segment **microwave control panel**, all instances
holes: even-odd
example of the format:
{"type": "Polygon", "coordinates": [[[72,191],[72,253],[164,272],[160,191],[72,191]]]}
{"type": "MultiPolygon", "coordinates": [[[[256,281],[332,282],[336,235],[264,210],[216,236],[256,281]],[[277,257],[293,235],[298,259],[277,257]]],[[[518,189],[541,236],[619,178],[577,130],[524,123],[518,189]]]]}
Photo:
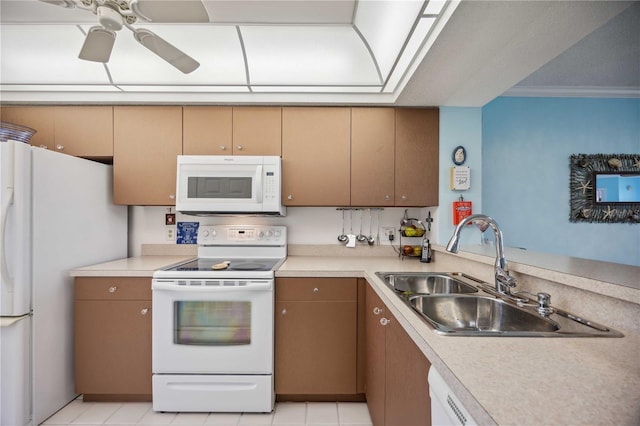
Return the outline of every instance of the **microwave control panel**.
{"type": "Polygon", "coordinates": [[[276,171],[275,168],[265,167],[264,176],[264,195],[265,199],[270,200],[279,199],[280,196],[279,191],[280,180],[278,175],[280,171],[276,171]]]}

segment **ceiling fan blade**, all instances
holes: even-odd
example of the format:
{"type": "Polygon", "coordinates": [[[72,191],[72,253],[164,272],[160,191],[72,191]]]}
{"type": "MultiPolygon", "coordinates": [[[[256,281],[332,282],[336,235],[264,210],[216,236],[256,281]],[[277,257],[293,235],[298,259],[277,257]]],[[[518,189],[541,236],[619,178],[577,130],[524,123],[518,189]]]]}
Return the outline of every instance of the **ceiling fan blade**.
{"type": "Polygon", "coordinates": [[[186,54],[154,33],[146,29],[136,29],[134,32],[134,38],[141,44],[185,74],[192,72],[200,66],[198,62],[186,54]]]}
{"type": "Polygon", "coordinates": [[[116,34],[111,31],[101,27],[92,27],[89,31],[85,39],[85,41],[79,54],[79,58],[85,60],[104,63],[108,62],[114,45],[116,34]]]}
{"type": "Polygon", "coordinates": [[[131,0],[130,6],[135,14],[150,22],[163,23],[192,23],[209,22],[209,15],[204,5],[201,0],[131,0]]]}
{"type": "Polygon", "coordinates": [[[39,1],[50,4],[67,8],[74,8],[75,4],[73,0],[39,0],[39,1]]]}

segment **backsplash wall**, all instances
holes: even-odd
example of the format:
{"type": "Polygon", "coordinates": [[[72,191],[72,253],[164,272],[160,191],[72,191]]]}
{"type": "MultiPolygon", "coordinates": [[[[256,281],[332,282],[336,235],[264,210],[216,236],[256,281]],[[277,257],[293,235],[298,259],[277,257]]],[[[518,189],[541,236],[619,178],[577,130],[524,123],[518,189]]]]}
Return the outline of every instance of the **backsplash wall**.
{"type": "MultiPolygon", "coordinates": [[[[340,244],[337,240],[337,236],[342,233],[342,212],[330,207],[292,207],[287,209],[287,216],[283,217],[205,217],[176,214],[176,222],[197,222],[208,225],[219,224],[267,224],[287,226],[288,236],[288,244],[340,244]]],[[[175,213],[175,208],[132,206],[129,209],[129,256],[140,256],[142,244],[175,244],[175,240],[168,239],[165,213],[175,213]]],[[[390,244],[384,233],[383,227],[392,227],[397,231],[393,244],[396,248],[399,244],[398,233],[400,222],[404,215],[404,208],[384,208],[380,214],[380,232],[381,246],[390,244]]],[[[438,241],[437,229],[438,207],[408,209],[408,217],[424,220],[430,210],[434,221],[429,237],[434,242],[438,241]]],[[[360,211],[353,210],[353,232],[357,235],[360,231],[360,211]]],[[[364,209],[363,214],[363,233],[369,236],[369,209],[364,209]]],[[[345,213],[345,233],[351,233],[350,213],[347,209],[345,213]]],[[[374,209],[372,233],[375,238],[377,234],[377,213],[374,209]]],[[[354,250],[363,250],[363,244],[359,242],[354,250]]],[[[411,244],[419,244],[421,239],[412,239],[411,244]]]]}

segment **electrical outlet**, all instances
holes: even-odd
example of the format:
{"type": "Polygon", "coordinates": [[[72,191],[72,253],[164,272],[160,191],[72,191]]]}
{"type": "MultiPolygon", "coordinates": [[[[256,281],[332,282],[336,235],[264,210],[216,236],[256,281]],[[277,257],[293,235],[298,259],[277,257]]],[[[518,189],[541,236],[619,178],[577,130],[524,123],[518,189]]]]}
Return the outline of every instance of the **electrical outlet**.
{"type": "Polygon", "coordinates": [[[385,237],[386,235],[389,241],[393,241],[395,237],[395,229],[391,227],[384,227],[383,229],[385,237]]]}
{"type": "Polygon", "coordinates": [[[174,241],[176,237],[175,233],[176,231],[174,227],[173,226],[170,226],[166,227],[166,240],[169,241],[174,241]]]}

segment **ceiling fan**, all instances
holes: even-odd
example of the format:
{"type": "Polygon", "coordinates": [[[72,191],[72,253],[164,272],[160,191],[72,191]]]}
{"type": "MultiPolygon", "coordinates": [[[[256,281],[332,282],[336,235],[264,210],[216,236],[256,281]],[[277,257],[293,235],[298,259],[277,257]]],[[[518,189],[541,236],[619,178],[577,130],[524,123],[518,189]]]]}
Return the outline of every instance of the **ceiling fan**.
{"type": "Polygon", "coordinates": [[[201,0],[39,0],[43,2],[67,8],[77,8],[87,10],[97,16],[100,25],[90,28],[79,55],[80,59],[104,63],[108,62],[115,42],[116,32],[125,27],[132,31],[135,40],[182,72],[187,74],[198,68],[200,64],[194,59],[151,31],[143,28],[135,28],[131,26],[140,19],[150,22],[158,23],[192,23],[209,22],[209,16],[201,0]]]}

